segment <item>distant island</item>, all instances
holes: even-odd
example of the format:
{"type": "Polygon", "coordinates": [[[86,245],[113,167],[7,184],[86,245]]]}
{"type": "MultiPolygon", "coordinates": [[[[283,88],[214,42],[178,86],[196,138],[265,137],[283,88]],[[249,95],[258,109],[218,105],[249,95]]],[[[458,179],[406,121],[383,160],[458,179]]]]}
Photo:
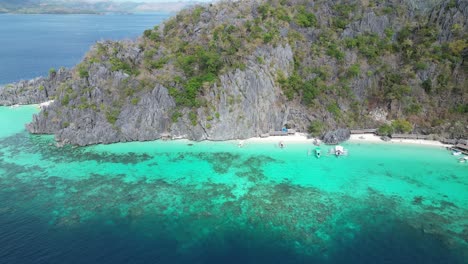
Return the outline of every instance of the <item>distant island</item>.
{"type": "Polygon", "coordinates": [[[197,2],[190,1],[149,3],[143,2],[126,2],[81,0],[24,0],[20,1],[14,0],[4,0],[0,2],[0,13],[31,14],[91,14],[114,13],[129,13],[152,12],[176,12],[186,7],[197,4],[197,2]]]}

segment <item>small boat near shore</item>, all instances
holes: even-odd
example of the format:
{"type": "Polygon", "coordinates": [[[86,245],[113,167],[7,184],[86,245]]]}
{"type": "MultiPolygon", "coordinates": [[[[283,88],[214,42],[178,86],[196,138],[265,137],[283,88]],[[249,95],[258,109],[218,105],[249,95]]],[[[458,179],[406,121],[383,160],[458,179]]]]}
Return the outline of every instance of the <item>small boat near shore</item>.
{"type": "Polygon", "coordinates": [[[334,147],[329,150],[329,154],[332,154],[338,157],[341,156],[347,156],[348,154],[348,150],[346,149],[344,149],[344,147],[340,145],[338,145],[334,147]]]}
{"type": "Polygon", "coordinates": [[[284,148],[285,146],[284,142],[282,141],[280,141],[278,145],[280,148],[284,148]]]}
{"type": "Polygon", "coordinates": [[[316,149],[315,147],[315,156],[318,158],[322,157],[321,156],[321,150],[318,146],[316,149]]]}

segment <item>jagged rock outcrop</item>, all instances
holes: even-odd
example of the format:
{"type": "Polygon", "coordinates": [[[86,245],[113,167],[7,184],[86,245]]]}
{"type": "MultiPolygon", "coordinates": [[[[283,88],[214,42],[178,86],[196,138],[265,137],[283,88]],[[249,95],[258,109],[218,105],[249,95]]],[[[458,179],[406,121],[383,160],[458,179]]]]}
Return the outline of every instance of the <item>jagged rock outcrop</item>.
{"type": "MultiPolygon", "coordinates": [[[[267,132],[281,129],[283,125],[283,120],[287,118],[286,101],[281,95],[281,90],[277,89],[275,82],[277,70],[286,73],[291,72],[293,67],[293,54],[291,48],[287,46],[271,47],[256,51],[248,62],[246,69],[242,71],[237,69],[222,75],[212,91],[204,96],[205,101],[213,102],[219,117],[209,117],[204,109],[199,109],[197,114],[200,120],[217,119],[211,127],[207,127],[207,122],[200,122],[194,126],[189,119],[182,117],[176,122],[171,121],[171,113],[175,111],[176,105],[167,88],[160,85],[156,86],[151,92],[144,94],[136,105],[129,102],[123,105],[115,124],[111,125],[104,115],[100,115],[91,109],[67,109],[59,112],[63,98],[59,96],[58,101],[33,118],[33,122],[27,126],[31,133],[53,133],[53,131],[60,131],[56,136],[57,141],[79,145],[120,142],[154,140],[167,133],[176,138],[189,138],[195,140],[222,140],[253,137],[267,132]],[[257,56],[265,56],[265,61],[260,65],[255,62],[257,56]]],[[[111,80],[112,87],[120,87],[123,81],[128,75],[110,72],[103,67],[93,67],[92,74],[88,81],[91,85],[99,87],[106,81],[111,80]]],[[[96,88],[89,92],[88,97],[92,102],[110,104],[114,99],[106,98],[106,94],[102,89],[96,88]]],[[[72,90],[78,89],[79,84],[72,84],[72,90]]]]}
{"type": "MultiPolygon", "coordinates": [[[[172,137],[198,140],[224,140],[252,137],[280,129],[284,126],[317,134],[343,127],[354,128],[375,128],[394,119],[408,120],[417,133],[436,134],[449,138],[468,137],[468,92],[466,56],[468,49],[466,38],[468,30],[468,9],[466,1],[413,1],[407,0],[367,1],[317,1],[306,3],[295,0],[281,1],[253,1],[221,2],[211,5],[193,7],[178,14],[161,26],[146,30],[143,36],[136,41],[100,42],[91,49],[82,62],[70,71],[62,70],[53,76],[15,84],[0,90],[0,104],[7,105],[43,102],[52,97],[56,101],[38,114],[28,126],[29,132],[53,134],[60,143],[83,145],[157,139],[169,133],[172,137]]],[[[325,135],[324,141],[335,144],[349,138],[349,130],[337,130],[325,135]]]]}
{"type": "Polygon", "coordinates": [[[0,105],[29,104],[36,104],[50,100],[56,94],[56,90],[58,86],[72,78],[71,70],[62,68],[55,72],[51,72],[48,77],[41,77],[30,80],[26,80],[0,87],[0,105]]]}
{"type": "Polygon", "coordinates": [[[349,139],[350,137],[350,130],[348,129],[338,129],[336,130],[327,132],[322,138],[322,141],[326,144],[332,144],[330,145],[338,144],[349,139]]]}

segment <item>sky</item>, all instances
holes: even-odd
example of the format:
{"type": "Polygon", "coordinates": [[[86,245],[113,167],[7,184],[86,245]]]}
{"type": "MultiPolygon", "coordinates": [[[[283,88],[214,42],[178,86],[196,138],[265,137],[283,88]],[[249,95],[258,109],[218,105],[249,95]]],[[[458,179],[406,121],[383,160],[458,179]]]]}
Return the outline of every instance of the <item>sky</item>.
{"type": "MultiPolygon", "coordinates": [[[[112,0],[110,1],[116,2],[143,2],[150,3],[167,2],[214,2],[214,0],[112,0]]],[[[87,0],[85,1],[92,2],[97,2],[108,1],[110,0],[87,0]]]]}

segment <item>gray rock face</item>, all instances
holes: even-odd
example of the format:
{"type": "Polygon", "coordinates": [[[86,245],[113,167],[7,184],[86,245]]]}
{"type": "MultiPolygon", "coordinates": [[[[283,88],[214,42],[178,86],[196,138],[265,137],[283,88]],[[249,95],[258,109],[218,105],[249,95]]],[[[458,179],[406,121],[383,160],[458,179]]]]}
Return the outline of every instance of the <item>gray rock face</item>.
{"type": "Polygon", "coordinates": [[[250,60],[245,71],[236,70],[233,72],[221,76],[221,85],[209,96],[208,100],[216,102],[216,110],[219,114],[220,118],[213,125],[207,134],[205,139],[216,140],[243,138],[258,136],[263,133],[281,129],[283,125],[283,121],[287,115],[286,109],[287,107],[286,101],[277,86],[276,81],[276,75],[277,71],[288,73],[292,72],[293,54],[289,46],[283,47],[281,46],[276,48],[269,48],[261,50],[257,50],[256,55],[250,60]],[[261,56],[265,58],[264,63],[261,64],[254,62],[254,57],[261,56]]]}
{"type": "MultiPolygon", "coordinates": [[[[187,116],[190,111],[186,109],[182,111],[182,115],[175,124],[171,119],[171,115],[175,110],[176,105],[173,98],[169,94],[167,88],[159,85],[149,92],[141,94],[139,102],[134,104],[128,102],[124,104],[114,125],[110,124],[106,118],[105,113],[88,109],[69,108],[65,111],[61,110],[59,102],[63,96],[58,96],[59,100],[35,117],[27,127],[31,133],[55,133],[57,141],[83,146],[92,144],[134,141],[142,141],[158,139],[163,134],[169,133],[172,137],[196,140],[224,140],[253,137],[267,132],[281,129],[288,117],[286,101],[276,83],[276,74],[278,70],[288,74],[292,71],[293,63],[293,54],[290,46],[279,46],[257,50],[248,63],[244,72],[238,69],[220,76],[220,84],[209,90],[213,91],[203,98],[214,106],[213,112],[206,112],[206,109],[199,109],[197,114],[199,122],[194,126],[187,116]],[[255,62],[258,55],[265,58],[262,64],[255,62]]],[[[87,81],[93,86],[101,86],[106,82],[112,82],[114,87],[118,87],[125,77],[119,72],[110,72],[103,66],[93,66],[92,75],[87,81]]],[[[89,93],[89,100],[96,103],[103,102],[109,106],[114,99],[108,98],[102,89],[96,87],[89,93]]],[[[75,104],[74,100],[69,104],[75,104]]]]}
{"type": "Polygon", "coordinates": [[[349,139],[350,137],[350,130],[348,129],[338,129],[336,130],[327,132],[322,138],[322,141],[326,144],[338,144],[349,139]]]}
{"type": "Polygon", "coordinates": [[[30,80],[17,82],[17,83],[10,84],[0,87],[0,105],[29,104],[35,104],[47,101],[54,95],[58,86],[71,78],[71,72],[66,69],[62,68],[48,77],[41,77],[30,80]]]}
{"type": "Polygon", "coordinates": [[[385,35],[384,31],[390,24],[388,16],[378,16],[373,12],[368,13],[364,14],[362,19],[351,24],[342,32],[342,37],[354,37],[364,32],[375,33],[382,37],[385,35]]]}
{"type": "Polygon", "coordinates": [[[467,20],[468,14],[468,1],[464,0],[455,1],[455,5],[451,7],[451,1],[444,1],[439,5],[443,6],[439,10],[435,9],[430,13],[429,19],[439,25],[441,29],[439,35],[439,41],[446,41],[450,39],[454,34],[458,34],[461,32],[468,32],[468,24],[467,20]]]}

